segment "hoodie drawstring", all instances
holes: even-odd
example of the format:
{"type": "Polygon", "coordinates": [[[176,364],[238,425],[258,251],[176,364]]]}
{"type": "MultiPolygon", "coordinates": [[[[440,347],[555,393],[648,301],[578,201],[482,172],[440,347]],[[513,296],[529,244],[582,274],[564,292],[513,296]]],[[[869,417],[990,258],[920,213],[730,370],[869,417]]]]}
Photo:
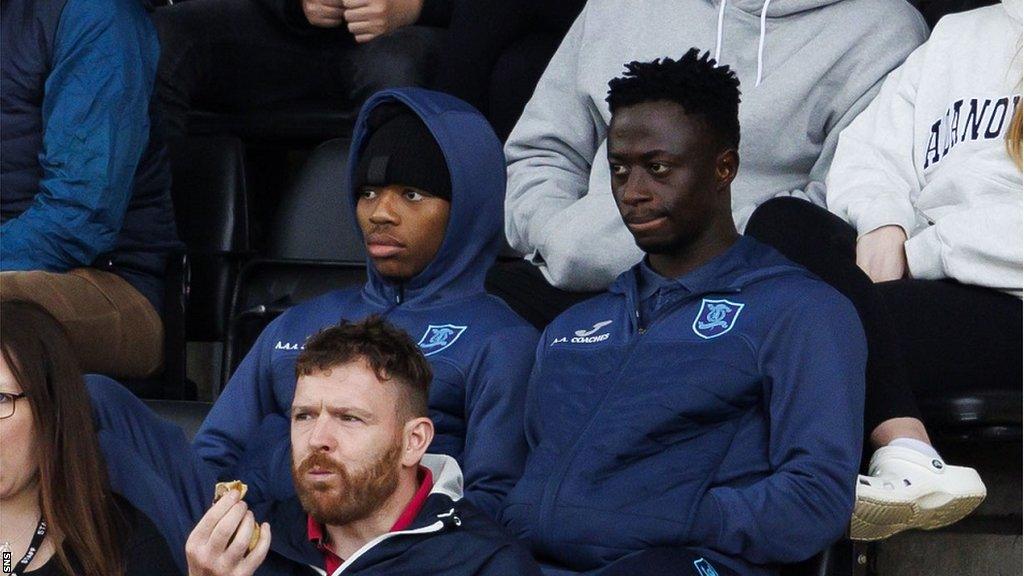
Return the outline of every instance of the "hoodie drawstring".
{"type": "Polygon", "coordinates": [[[759,86],[762,78],[764,45],[766,36],[766,26],[767,10],[771,0],[765,0],[761,13],[760,20],[760,32],[758,48],[757,63],[757,71],[755,87],[759,86]]]}
{"type": "MultiPolygon", "coordinates": [[[[760,17],[760,33],[758,46],[757,65],[757,71],[755,87],[759,86],[762,79],[763,71],[763,60],[764,46],[766,35],[766,26],[767,10],[771,0],[765,0],[760,17]]],[[[720,56],[722,45],[723,36],[724,16],[727,0],[721,0],[718,17],[717,28],[716,45],[714,57],[717,65],[721,65],[720,56]]]]}
{"type": "Polygon", "coordinates": [[[717,26],[717,32],[715,53],[714,58],[716,62],[716,65],[720,65],[720,54],[722,45],[724,14],[727,0],[721,0],[717,26]]]}

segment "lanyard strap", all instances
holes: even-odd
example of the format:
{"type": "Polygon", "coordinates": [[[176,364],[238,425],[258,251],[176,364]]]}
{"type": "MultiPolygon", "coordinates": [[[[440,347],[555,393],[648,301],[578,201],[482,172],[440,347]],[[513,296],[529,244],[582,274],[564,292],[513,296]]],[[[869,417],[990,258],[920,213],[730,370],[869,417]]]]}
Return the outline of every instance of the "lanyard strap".
{"type": "Polygon", "coordinates": [[[35,533],[25,554],[15,567],[13,572],[11,572],[11,576],[22,576],[25,570],[35,556],[45,537],[47,530],[47,522],[41,517],[37,525],[35,533]]]}

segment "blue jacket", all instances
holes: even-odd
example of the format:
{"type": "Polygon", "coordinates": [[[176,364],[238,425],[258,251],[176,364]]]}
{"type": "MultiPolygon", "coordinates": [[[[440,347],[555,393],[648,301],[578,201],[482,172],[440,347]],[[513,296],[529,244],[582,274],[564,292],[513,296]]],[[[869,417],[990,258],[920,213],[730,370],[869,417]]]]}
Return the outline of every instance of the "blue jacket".
{"type": "Polygon", "coordinates": [[[76,267],[96,267],[119,274],[161,310],[167,252],[179,248],[170,194],[170,172],[166,151],[156,131],[154,83],[160,50],[156,33],[140,0],[5,0],[0,6],[0,68],[2,72],[2,115],[0,119],[0,214],[0,269],[63,272],[76,267]]]}
{"type": "MultiPolygon", "coordinates": [[[[368,112],[381,103],[395,101],[406,104],[425,121],[445,154],[452,180],[452,203],[447,233],[436,257],[421,273],[400,286],[384,280],[368,262],[368,281],[362,289],[341,289],[290,309],[265,329],[224,390],[193,443],[202,457],[215,467],[219,477],[242,475],[254,484],[254,496],[267,489],[271,498],[280,499],[293,493],[289,468],[287,418],[295,388],[294,363],[306,338],[342,318],[357,320],[378,313],[417,340],[434,371],[428,402],[437,432],[430,451],[455,457],[464,469],[467,499],[495,518],[502,500],[521,472],[525,454],[522,406],[537,339],[536,331],[498,299],[484,292],[484,279],[501,246],[505,171],[501,146],[485,119],[468,105],[452,97],[420,89],[402,89],[379,92],[365,104],[356,124],[348,166],[353,171],[367,136],[365,124],[368,112]],[[269,446],[278,451],[267,457],[269,446]],[[250,445],[251,457],[242,455],[250,445]]],[[[339,201],[356,202],[353,191],[339,189],[339,201]]]]}
{"type": "Polygon", "coordinates": [[[703,550],[707,558],[744,574],[772,574],[771,564],[803,561],[841,537],[851,515],[861,444],[866,345],[860,322],[851,304],[830,287],[768,247],[744,236],[729,250],[677,281],[686,296],[655,312],[647,326],[638,326],[638,267],[623,273],[606,293],[575,306],[554,320],[542,335],[527,397],[526,430],[530,453],[523,476],[507,497],[501,520],[550,564],[549,571],[590,571],[634,551],[661,546],[687,546],[703,550]]]}

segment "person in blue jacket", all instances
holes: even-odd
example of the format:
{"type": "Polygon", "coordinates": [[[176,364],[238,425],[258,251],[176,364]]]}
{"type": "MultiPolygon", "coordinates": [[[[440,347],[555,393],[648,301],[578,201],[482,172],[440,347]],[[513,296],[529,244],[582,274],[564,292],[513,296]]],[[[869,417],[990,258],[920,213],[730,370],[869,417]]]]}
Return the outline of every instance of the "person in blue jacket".
{"type": "Polygon", "coordinates": [[[681,58],[628,63],[626,75],[611,81],[608,101],[613,114],[607,143],[613,195],[624,222],[647,257],[618,278],[608,292],[568,309],[543,331],[527,394],[526,431],[530,452],[523,476],[506,499],[501,518],[516,536],[528,543],[548,574],[624,574],[777,575],[777,565],[809,558],[843,535],[851,514],[861,448],[866,343],[855,309],[836,291],[765,244],[737,234],[730,208],[730,186],[739,168],[739,83],[732,71],[694,49],[681,58]]]}
{"type": "Polygon", "coordinates": [[[154,88],[159,49],[156,32],[141,0],[5,0],[0,6],[0,96],[0,239],[0,299],[33,301],[44,308],[66,328],[82,369],[136,380],[158,374],[163,362],[163,326],[161,318],[165,270],[169,253],[179,249],[170,190],[170,171],[167,154],[158,130],[154,88]]]}

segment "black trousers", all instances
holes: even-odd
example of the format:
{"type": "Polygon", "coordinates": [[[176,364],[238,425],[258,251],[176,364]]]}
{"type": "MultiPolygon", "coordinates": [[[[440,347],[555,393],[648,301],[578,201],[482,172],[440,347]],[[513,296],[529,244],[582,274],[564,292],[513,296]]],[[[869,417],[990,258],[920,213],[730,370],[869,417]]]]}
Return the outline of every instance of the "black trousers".
{"type": "Polygon", "coordinates": [[[585,0],[457,0],[454,7],[445,48],[440,58],[434,85],[437,89],[454,95],[472,104],[486,116],[501,139],[505,140],[519,118],[539,79],[564,36],[584,6],[585,0]]]}
{"type": "Polygon", "coordinates": [[[1019,389],[1022,375],[1022,300],[998,291],[946,281],[898,280],[874,285],[855,263],[856,231],[843,220],[824,209],[799,199],[783,198],[768,201],[753,212],[745,233],[770,245],[795,262],[809,269],[849,298],[857,310],[865,330],[869,354],[866,377],[865,434],[870,434],[878,424],[895,417],[922,418],[914,398],[945,390],[988,388],[1019,389]]]}
{"type": "Polygon", "coordinates": [[[443,40],[443,30],[423,27],[406,27],[358,46],[344,27],[301,34],[289,29],[279,17],[252,0],[193,0],[158,9],[153,16],[161,44],[157,89],[163,107],[164,127],[169,137],[180,137],[186,134],[186,115],[191,108],[201,106],[217,110],[248,111],[313,102],[335,104],[342,110],[355,107],[377,90],[390,87],[425,85],[443,40]]]}

